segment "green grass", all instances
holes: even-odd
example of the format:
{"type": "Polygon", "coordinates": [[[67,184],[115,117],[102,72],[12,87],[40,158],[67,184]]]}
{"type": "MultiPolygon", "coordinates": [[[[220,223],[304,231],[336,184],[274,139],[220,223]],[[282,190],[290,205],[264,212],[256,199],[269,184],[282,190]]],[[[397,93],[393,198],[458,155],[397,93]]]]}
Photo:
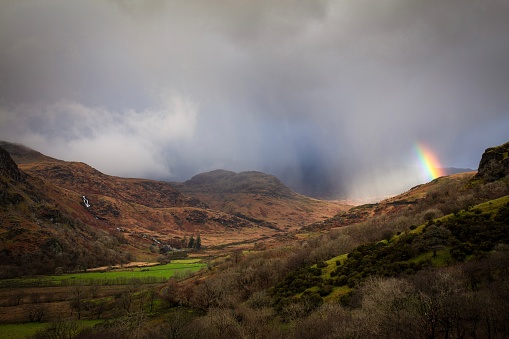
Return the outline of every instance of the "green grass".
{"type": "Polygon", "coordinates": [[[492,212],[497,211],[503,206],[508,203],[509,203],[509,196],[505,196],[500,198],[488,201],[475,206],[474,208],[480,209],[483,212],[492,212]]]}
{"type": "Polygon", "coordinates": [[[0,324],[0,337],[5,339],[24,338],[34,335],[38,331],[43,329],[48,325],[44,323],[26,323],[24,324],[0,324]]]}
{"type": "Polygon", "coordinates": [[[422,224],[420,225],[414,229],[409,231],[409,233],[414,234],[419,234],[423,232],[425,226],[427,225],[424,224],[422,224]]]}
{"type": "MultiPolygon", "coordinates": [[[[5,339],[11,339],[24,338],[32,336],[37,332],[42,330],[49,326],[49,323],[37,323],[33,323],[13,324],[0,324],[0,338],[5,339]]],[[[104,320],[81,320],[76,322],[84,328],[92,327],[104,320]]]]}
{"type": "MultiPolygon", "coordinates": [[[[480,210],[483,213],[487,213],[494,214],[506,204],[509,203],[509,196],[503,196],[503,197],[487,201],[483,203],[473,206],[466,210],[462,210],[457,213],[457,215],[451,213],[451,214],[446,215],[439,218],[434,219],[435,223],[437,221],[444,222],[451,218],[458,216],[463,217],[471,213],[476,210],[480,210]]],[[[416,229],[410,232],[417,233],[418,228],[421,232],[425,225],[421,225],[416,229]]]]}
{"type": "Polygon", "coordinates": [[[123,284],[128,283],[134,279],[138,279],[147,283],[157,283],[176,275],[182,277],[186,275],[197,271],[207,265],[198,259],[190,259],[188,260],[175,260],[168,264],[141,268],[131,268],[120,270],[114,270],[106,272],[87,272],[70,274],[8,279],[0,282],[0,286],[52,286],[71,285],[78,282],[84,284],[94,285],[123,284]]]}
{"type": "Polygon", "coordinates": [[[423,262],[429,260],[434,267],[444,267],[449,265],[453,260],[450,254],[450,250],[447,248],[442,250],[438,250],[435,257],[433,257],[433,251],[429,251],[421,254],[413,258],[408,260],[408,262],[412,262],[416,263],[423,262]]]}
{"type": "Polygon", "coordinates": [[[340,300],[341,297],[351,292],[353,289],[345,285],[344,286],[340,286],[338,287],[334,286],[332,293],[327,296],[326,295],[323,299],[327,302],[340,300]]]}
{"type": "Polygon", "coordinates": [[[182,259],[178,260],[173,260],[172,259],[171,264],[189,264],[200,263],[203,261],[200,259],[182,259]]]}
{"type": "MultiPolygon", "coordinates": [[[[485,213],[493,213],[497,211],[501,208],[506,204],[509,203],[509,196],[506,196],[499,198],[482,203],[474,206],[467,210],[463,210],[457,213],[457,216],[461,217],[466,215],[472,213],[473,210],[477,209],[485,213]]],[[[435,219],[434,218],[434,222],[444,222],[451,218],[457,217],[455,214],[451,213],[435,219]]],[[[426,225],[427,224],[421,224],[416,228],[408,233],[418,234],[422,233],[426,225]]]]}
{"type": "Polygon", "coordinates": [[[336,265],[336,261],[338,261],[339,260],[342,264],[347,258],[348,254],[344,254],[337,256],[330,259],[324,262],[329,266],[323,268],[322,271],[322,278],[325,279],[331,278],[330,277],[331,272],[335,270],[337,266],[336,265]]]}

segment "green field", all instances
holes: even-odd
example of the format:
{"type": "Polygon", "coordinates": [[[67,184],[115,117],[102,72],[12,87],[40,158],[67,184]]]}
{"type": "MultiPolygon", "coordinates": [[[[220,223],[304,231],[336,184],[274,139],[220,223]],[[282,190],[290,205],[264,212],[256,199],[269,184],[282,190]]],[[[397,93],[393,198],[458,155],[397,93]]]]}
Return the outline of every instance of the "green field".
{"type": "Polygon", "coordinates": [[[175,260],[168,264],[148,267],[134,268],[130,268],[100,272],[86,272],[69,274],[8,279],[0,281],[0,287],[20,287],[43,286],[61,286],[72,285],[77,283],[87,285],[105,285],[126,284],[136,280],[142,283],[158,283],[163,282],[173,276],[181,278],[199,270],[207,265],[196,259],[188,259],[186,260],[175,260]]]}
{"type": "Polygon", "coordinates": [[[7,338],[11,339],[18,338],[23,338],[34,335],[38,331],[43,329],[48,325],[44,323],[27,323],[25,324],[0,324],[0,336],[3,338],[7,338]]]}
{"type": "MultiPolygon", "coordinates": [[[[5,339],[10,339],[25,338],[33,335],[37,332],[45,329],[50,324],[46,323],[25,323],[23,324],[0,324],[0,338],[5,339]]],[[[82,320],[74,322],[80,327],[83,328],[91,327],[103,321],[104,320],[82,320]]]]}

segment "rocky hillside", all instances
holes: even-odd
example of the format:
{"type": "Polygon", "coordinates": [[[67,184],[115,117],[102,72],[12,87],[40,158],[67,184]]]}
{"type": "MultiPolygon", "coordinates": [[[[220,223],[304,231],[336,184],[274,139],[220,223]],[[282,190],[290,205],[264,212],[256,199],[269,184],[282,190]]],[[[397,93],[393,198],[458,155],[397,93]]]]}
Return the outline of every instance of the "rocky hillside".
{"type": "Polygon", "coordinates": [[[509,175],[509,142],[499,146],[486,149],[482,156],[481,160],[479,164],[478,172],[474,179],[475,180],[482,180],[486,182],[491,182],[502,178],[505,176],[509,175]]]}
{"type": "Polygon", "coordinates": [[[264,220],[288,230],[295,230],[307,224],[328,218],[340,211],[348,210],[351,206],[334,201],[327,201],[310,198],[296,193],[283,184],[280,180],[271,175],[254,171],[236,173],[231,171],[221,170],[217,170],[200,174],[183,183],[172,183],[175,187],[184,193],[198,199],[214,209],[256,220],[264,220]]]}
{"type": "Polygon", "coordinates": [[[0,176],[4,178],[5,180],[9,180],[17,182],[22,182],[26,179],[26,175],[19,170],[18,167],[11,157],[9,153],[4,149],[0,147],[0,176]]]}

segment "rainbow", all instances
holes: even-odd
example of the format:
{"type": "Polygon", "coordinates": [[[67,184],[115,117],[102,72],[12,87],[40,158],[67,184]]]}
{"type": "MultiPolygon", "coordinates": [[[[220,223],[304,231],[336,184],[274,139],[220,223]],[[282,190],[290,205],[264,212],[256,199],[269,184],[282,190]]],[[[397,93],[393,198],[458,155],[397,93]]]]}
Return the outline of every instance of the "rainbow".
{"type": "Polygon", "coordinates": [[[424,146],[416,142],[415,147],[419,160],[421,167],[426,174],[427,178],[430,180],[432,180],[445,175],[441,165],[436,156],[424,146]]]}

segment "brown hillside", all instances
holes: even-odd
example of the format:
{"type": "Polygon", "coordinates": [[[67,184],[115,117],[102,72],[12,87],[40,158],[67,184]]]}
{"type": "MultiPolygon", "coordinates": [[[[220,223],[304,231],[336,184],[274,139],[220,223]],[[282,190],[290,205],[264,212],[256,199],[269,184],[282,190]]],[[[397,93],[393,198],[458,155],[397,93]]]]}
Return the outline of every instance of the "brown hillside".
{"type": "Polygon", "coordinates": [[[57,267],[71,270],[127,261],[131,259],[128,254],[133,248],[104,230],[104,224],[95,218],[79,204],[80,198],[77,194],[49,184],[36,177],[28,175],[19,170],[7,151],[0,147],[0,263],[0,278],[28,274],[53,273],[57,267]]]}
{"type": "Polygon", "coordinates": [[[340,211],[348,210],[352,206],[333,201],[327,201],[310,198],[294,192],[274,176],[259,172],[252,171],[239,173],[223,170],[217,170],[200,174],[183,183],[173,183],[179,190],[204,202],[213,209],[220,210],[227,213],[245,216],[251,219],[264,220],[289,230],[295,230],[307,224],[326,219],[340,211]]]}
{"type": "MultiPolygon", "coordinates": [[[[115,177],[104,174],[83,163],[58,161],[50,161],[39,153],[18,145],[11,145],[17,160],[21,159],[20,168],[34,179],[38,178],[55,192],[54,198],[74,218],[92,220],[91,225],[99,227],[124,238],[137,249],[138,255],[143,255],[142,252],[153,251],[152,257],[158,253],[158,249],[164,244],[180,245],[180,239],[200,232],[203,246],[227,245],[228,243],[253,242],[271,237],[281,232],[275,225],[261,220],[256,220],[209,209],[202,202],[184,195],[172,186],[166,183],[152,180],[115,177]],[[88,207],[84,204],[83,196],[87,198],[88,207]],[[61,199],[65,196],[71,200],[61,199]]],[[[41,190],[52,191],[46,188],[41,190]]]]}
{"type": "MultiPolygon", "coordinates": [[[[163,243],[167,242],[172,243],[178,239],[193,234],[202,233],[203,245],[218,245],[210,239],[222,240],[221,235],[225,232],[233,232],[238,233],[239,228],[266,229],[272,235],[277,231],[273,226],[260,222],[254,222],[225,213],[211,210],[197,199],[185,196],[167,183],[142,179],[129,179],[105,175],[85,164],[72,162],[62,163],[33,163],[21,165],[24,170],[31,175],[40,177],[53,184],[86,197],[90,205],[88,211],[99,219],[107,222],[111,229],[119,228],[132,237],[146,239],[146,245],[157,244],[156,240],[163,243]]],[[[238,239],[245,241],[247,236],[254,232],[244,232],[238,239]]]]}
{"type": "MultiPolygon", "coordinates": [[[[408,191],[393,197],[383,200],[378,203],[359,205],[345,212],[341,212],[327,220],[308,225],[303,229],[308,230],[329,230],[333,228],[341,227],[358,223],[374,218],[394,215],[395,216],[406,212],[410,213],[411,211],[415,212],[419,209],[425,208],[429,200],[433,200],[435,196],[439,196],[453,187],[460,187],[468,182],[477,173],[474,171],[455,174],[438,178],[428,183],[416,186],[412,188],[408,191]]],[[[440,204],[440,200],[433,203],[440,204]]],[[[453,194],[458,194],[461,192],[456,192],[453,194]]]]}
{"type": "Polygon", "coordinates": [[[19,167],[28,173],[42,178],[54,184],[74,191],[83,195],[89,195],[93,194],[106,196],[117,199],[156,208],[177,207],[206,207],[204,204],[192,198],[187,197],[167,183],[143,179],[122,178],[106,175],[83,163],[74,162],[44,163],[35,163],[21,164],[19,167]]]}
{"type": "Polygon", "coordinates": [[[0,147],[4,148],[10,155],[14,161],[18,164],[23,164],[37,162],[64,162],[57,159],[52,158],[34,150],[23,145],[19,144],[11,143],[4,141],[0,141],[0,147]]]}

